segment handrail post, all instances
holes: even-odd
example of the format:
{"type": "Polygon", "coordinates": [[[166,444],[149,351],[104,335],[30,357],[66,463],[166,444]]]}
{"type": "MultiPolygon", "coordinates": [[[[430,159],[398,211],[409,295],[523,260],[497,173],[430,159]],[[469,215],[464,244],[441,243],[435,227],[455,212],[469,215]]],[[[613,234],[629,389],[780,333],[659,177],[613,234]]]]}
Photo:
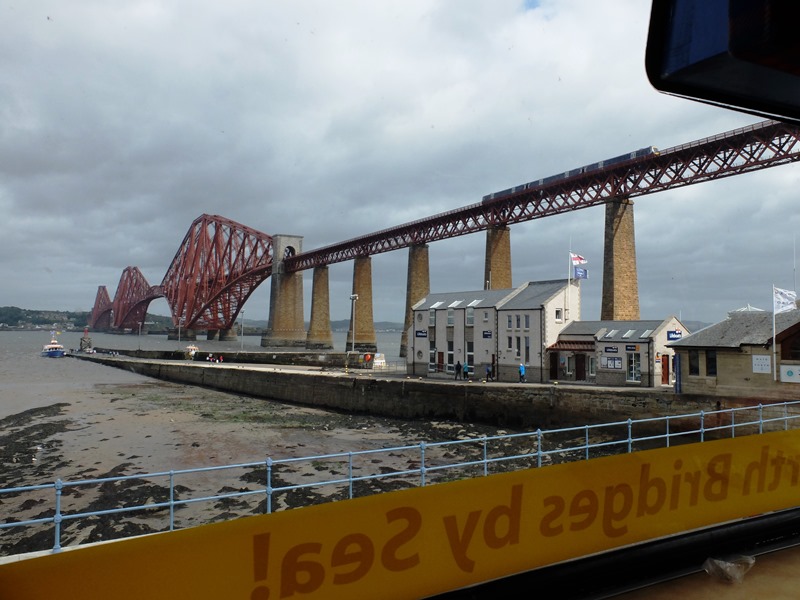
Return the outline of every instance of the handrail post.
{"type": "Polygon", "coordinates": [[[348,468],[349,490],[349,498],[353,500],[353,452],[349,450],[348,455],[348,468]]]}
{"type": "Polygon", "coordinates": [[[170,516],[169,530],[172,531],[174,530],[174,518],[175,514],[174,497],[174,470],[169,470],[169,494],[170,516]]]}
{"type": "Polygon", "coordinates": [[[670,429],[670,415],[666,415],[666,447],[669,448],[670,446],[670,438],[671,434],[670,429]]]}
{"type": "Polygon", "coordinates": [[[266,461],[266,465],[267,473],[266,478],[267,514],[271,514],[272,510],[272,500],[273,488],[271,483],[272,477],[272,468],[273,462],[271,457],[267,457],[266,461]]]}
{"type": "Polygon", "coordinates": [[[628,437],[628,453],[632,453],[632,419],[628,417],[627,421],[628,437]]]}
{"type": "Polygon", "coordinates": [[[55,483],[55,513],[53,521],[55,526],[55,530],[54,549],[53,547],[54,552],[61,552],[61,544],[60,540],[62,516],[61,511],[61,500],[63,485],[62,479],[57,479],[55,483]]]}
{"type": "Polygon", "coordinates": [[[735,431],[736,425],[735,421],[736,411],[733,409],[729,409],[731,416],[731,438],[735,438],[736,436],[735,431]]]}
{"type": "Polygon", "coordinates": [[[542,467],[542,432],[541,428],[538,428],[536,434],[537,432],[537,467],[542,467]]]}
{"type": "Polygon", "coordinates": [[[705,440],[704,434],[705,432],[705,411],[701,409],[700,414],[700,442],[704,442],[705,440]]]}
{"type": "Polygon", "coordinates": [[[585,427],[584,425],[585,437],[585,460],[589,460],[589,447],[590,443],[589,436],[589,427],[587,424],[585,427]]]}
{"type": "Polygon", "coordinates": [[[482,436],[482,443],[483,463],[484,471],[484,476],[488,476],[488,440],[486,436],[482,436]]]}
{"type": "Polygon", "coordinates": [[[763,404],[759,403],[758,407],[759,413],[759,434],[763,433],[763,404]]]}
{"type": "Polygon", "coordinates": [[[426,484],[426,478],[425,455],[425,449],[426,445],[424,441],[419,444],[420,450],[420,467],[421,485],[423,488],[426,484]]]}

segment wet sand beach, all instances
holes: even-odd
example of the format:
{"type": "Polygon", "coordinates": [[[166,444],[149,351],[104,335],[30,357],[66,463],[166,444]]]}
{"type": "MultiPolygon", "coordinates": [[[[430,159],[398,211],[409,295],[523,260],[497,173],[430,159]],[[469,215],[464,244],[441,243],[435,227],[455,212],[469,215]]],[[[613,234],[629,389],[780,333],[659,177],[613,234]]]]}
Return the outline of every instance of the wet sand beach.
{"type": "MultiPolygon", "coordinates": [[[[165,382],[77,359],[44,359],[34,356],[30,365],[21,365],[17,372],[30,374],[25,382],[14,376],[8,364],[0,368],[2,411],[0,421],[0,488],[50,484],[60,479],[66,482],[235,464],[383,448],[493,434],[498,430],[487,426],[456,423],[405,421],[336,413],[165,382]]],[[[166,479],[140,478],[109,484],[65,488],[62,498],[64,512],[93,510],[167,500],[166,479]]],[[[163,512],[138,512],[112,518],[93,517],[64,523],[62,544],[67,545],[163,530],[169,525],[163,512]]],[[[184,476],[175,488],[186,496],[215,495],[237,490],[264,489],[264,466],[218,473],[184,476]]],[[[182,527],[264,512],[264,495],[249,500],[197,504],[181,508],[177,525],[182,527]]],[[[0,496],[0,514],[5,522],[53,515],[54,491],[49,489],[31,493],[0,496]]],[[[53,526],[49,524],[0,530],[0,556],[52,548],[53,526]]],[[[292,485],[320,476],[320,471],[336,472],[342,468],[340,459],[327,466],[311,462],[277,473],[276,483],[292,485]]],[[[306,490],[277,497],[273,510],[345,497],[342,488],[325,491],[306,490]]],[[[418,456],[384,452],[371,460],[373,472],[406,470],[418,465],[418,456]]],[[[370,493],[412,485],[399,481],[370,483],[370,493]]]]}

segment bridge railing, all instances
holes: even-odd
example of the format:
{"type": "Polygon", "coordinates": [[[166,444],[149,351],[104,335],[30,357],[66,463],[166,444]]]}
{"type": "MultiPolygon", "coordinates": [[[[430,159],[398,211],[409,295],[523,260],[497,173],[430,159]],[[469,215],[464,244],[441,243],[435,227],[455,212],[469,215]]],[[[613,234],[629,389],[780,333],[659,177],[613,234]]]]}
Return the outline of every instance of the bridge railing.
{"type": "Polygon", "coordinates": [[[800,428],[800,401],[614,422],[481,437],[303,457],[271,458],[253,462],[151,473],[115,474],[98,479],[58,480],[51,483],[0,489],[0,503],[6,516],[0,527],[0,554],[16,554],[38,550],[58,550],[66,546],[175,529],[244,516],[272,512],[411,487],[423,486],[511,471],[668,446],[800,428]],[[16,502],[17,514],[35,512],[22,519],[8,516],[16,502]]]}

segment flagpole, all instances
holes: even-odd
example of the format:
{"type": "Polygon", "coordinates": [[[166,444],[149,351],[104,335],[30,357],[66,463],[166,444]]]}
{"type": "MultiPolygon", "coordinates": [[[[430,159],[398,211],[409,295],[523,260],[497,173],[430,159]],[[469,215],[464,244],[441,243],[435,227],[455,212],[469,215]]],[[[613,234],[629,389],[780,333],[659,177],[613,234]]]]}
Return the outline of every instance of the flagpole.
{"type": "Polygon", "coordinates": [[[570,294],[571,282],[572,256],[571,249],[571,243],[570,245],[570,249],[568,253],[568,284],[566,294],[566,304],[564,312],[564,317],[565,323],[567,322],[569,313],[570,294]]]}

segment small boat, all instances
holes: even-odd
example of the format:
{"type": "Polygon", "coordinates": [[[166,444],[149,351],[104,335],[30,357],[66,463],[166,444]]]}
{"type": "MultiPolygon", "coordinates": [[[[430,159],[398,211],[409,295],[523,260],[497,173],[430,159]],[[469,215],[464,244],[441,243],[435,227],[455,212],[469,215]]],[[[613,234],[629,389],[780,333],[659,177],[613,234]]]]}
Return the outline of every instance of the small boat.
{"type": "Polygon", "coordinates": [[[62,357],[66,356],[66,351],[62,344],[59,343],[57,339],[53,338],[49,343],[44,345],[41,354],[42,357],[54,357],[52,358],[62,357]]]}

